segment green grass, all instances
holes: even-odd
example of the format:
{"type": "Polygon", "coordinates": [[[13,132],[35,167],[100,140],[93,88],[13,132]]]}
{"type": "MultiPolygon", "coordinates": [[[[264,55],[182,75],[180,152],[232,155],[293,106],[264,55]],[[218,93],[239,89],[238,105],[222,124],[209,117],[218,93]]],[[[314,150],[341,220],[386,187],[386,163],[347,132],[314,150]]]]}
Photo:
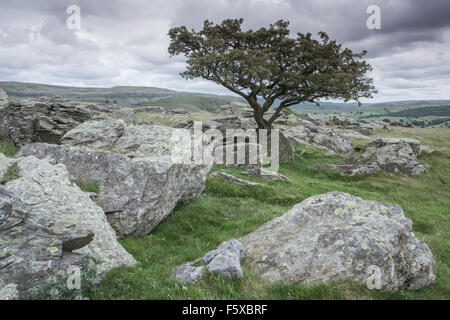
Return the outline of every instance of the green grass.
{"type": "Polygon", "coordinates": [[[172,214],[148,236],[121,239],[121,243],[139,262],[137,267],[120,268],[110,271],[101,283],[87,292],[91,299],[450,299],[450,230],[449,226],[450,190],[450,172],[448,164],[450,159],[450,134],[447,130],[395,129],[391,132],[381,131],[375,133],[391,136],[407,136],[415,138],[439,150],[431,155],[420,155],[420,161],[431,166],[425,175],[410,177],[387,173],[367,176],[345,177],[331,171],[309,171],[308,166],[323,162],[342,163],[340,156],[325,157],[323,151],[307,147],[303,157],[299,155],[303,147],[297,147],[294,164],[281,165],[280,172],[291,179],[284,182],[269,182],[260,178],[246,177],[237,169],[223,169],[240,177],[265,184],[261,186],[238,186],[230,184],[219,178],[209,177],[204,192],[194,203],[176,208],[172,214]],[[431,247],[437,263],[437,280],[433,285],[415,292],[403,292],[391,293],[374,290],[345,281],[331,284],[308,287],[297,285],[281,284],[271,285],[257,275],[244,263],[244,280],[229,280],[210,274],[196,285],[185,285],[173,279],[174,268],[182,263],[198,258],[224,241],[244,235],[255,230],[265,222],[283,214],[295,204],[311,196],[335,190],[346,192],[366,199],[390,202],[402,206],[406,215],[412,219],[415,235],[431,247]]]}
{"type": "Polygon", "coordinates": [[[8,157],[12,157],[13,156],[18,152],[18,148],[7,142],[6,141],[0,140],[0,153],[2,153],[8,157]]]}
{"type": "Polygon", "coordinates": [[[14,180],[20,177],[19,175],[20,173],[20,169],[17,163],[15,163],[8,167],[8,168],[3,176],[0,180],[0,184],[5,184],[10,181],[14,180]]]}
{"type": "Polygon", "coordinates": [[[87,181],[75,180],[73,181],[82,191],[89,192],[98,193],[99,188],[99,184],[97,182],[91,181],[87,181]]]}

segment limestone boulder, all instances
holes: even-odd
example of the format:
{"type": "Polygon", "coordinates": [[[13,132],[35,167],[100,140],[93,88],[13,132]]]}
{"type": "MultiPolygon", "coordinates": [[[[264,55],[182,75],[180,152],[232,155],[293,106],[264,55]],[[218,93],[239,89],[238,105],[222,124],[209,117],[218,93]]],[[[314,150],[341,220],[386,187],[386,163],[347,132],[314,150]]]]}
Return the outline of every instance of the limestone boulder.
{"type": "MultiPolygon", "coordinates": [[[[76,146],[43,144],[41,143],[26,145],[19,151],[18,156],[34,155],[39,158],[49,157],[66,166],[71,179],[97,183],[99,187],[95,202],[105,211],[108,220],[119,236],[147,234],[167,217],[178,203],[188,203],[196,199],[203,190],[212,162],[201,158],[198,162],[183,157],[177,160],[173,158],[180,151],[186,151],[186,145],[191,142],[191,134],[189,130],[175,129],[163,126],[129,125],[122,121],[101,120],[84,123],[64,136],[63,141],[76,146]]],[[[205,144],[205,154],[211,153],[210,146],[205,144]]]]}
{"type": "MultiPolygon", "coordinates": [[[[85,270],[84,258],[95,259],[98,264],[95,268],[93,281],[97,281],[113,268],[123,266],[132,266],[137,262],[118,242],[114,231],[109,224],[102,209],[90,199],[88,194],[81,191],[77,185],[71,182],[65,166],[61,164],[53,165],[47,161],[30,156],[22,158],[14,159],[17,167],[16,177],[10,177],[10,181],[0,187],[0,278],[9,289],[16,289],[21,300],[30,298],[35,290],[46,284],[50,278],[67,271],[70,266],[76,266],[81,269],[81,273],[90,271],[85,270]]],[[[5,290],[0,288],[2,295],[5,290]]]]}
{"type": "Polygon", "coordinates": [[[242,246],[241,242],[236,239],[233,239],[220,245],[218,248],[207,253],[202,257],[194,261],[188,262],[176,268],[175,278],[186,283],[194,283],[201,279],[206,270],[211,273],[218,274],[226,278],[243,278],[244,275],[242,269],[241,264],[246,258],[246,254],[242,246]]]}
{"type": "Polygon", "coordinates": [[[0,110],[0,138],[8,141],[16,146],[21,146],[28,143],[37,142],[59,143],[62,136],[67,132],[81,123],[91,118],[93,113],[84,108],[66,103],[52,102],[52,103],[16,101],[11,101],[7,106],[0,110]]]}
{"type": "Polygon", "coordinates": [[[366,200],[341,192],[332,192],[311,197],[296,205],[284,215],[270,221],[255,231],[239,239],[243,246],[250,266],[270,282],[300,283],[307,284],[326,283],[339,280],[349,280],[365,285],[370,281],[375,269],[379,276],[375,283],[381,289],[392,291],[408,289],[415,290],[430,285],[435,280],[436,266],[433,254],[426,244],[417,239],[412,230],[412,221],[405,216],[401,207],[388,203],[366,200]]]}

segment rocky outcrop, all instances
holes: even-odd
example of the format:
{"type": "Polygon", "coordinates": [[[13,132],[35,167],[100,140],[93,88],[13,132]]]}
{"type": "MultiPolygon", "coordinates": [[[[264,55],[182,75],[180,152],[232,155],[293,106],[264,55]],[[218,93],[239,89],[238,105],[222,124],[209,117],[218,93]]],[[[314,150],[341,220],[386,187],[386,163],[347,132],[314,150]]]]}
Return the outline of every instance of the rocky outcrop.
{"type": "MultiPolygon", "coordinates": [[[[49,279],[73,266],[79,267],[82,273],[89,271],[84,269],[83,258],[94,258],[99,264],[94,272],[97,281],[109,270],[115,267],[134,265],[136,262],[132,256],[126,252],[118,242],[114,231],[109,224],[102,209],[91,200],[88,195],[71,182],[65,167],[61,164],[53,165],[47,161],[31,157],[13,159],[18,169],[17,175],[0,188],[0,278],[9,289],[16,288],[21,299],[28,298],[34,293],[33,289],[38,289],[46,284],[49,279]]],[[[0,289],[0,295],[4,294],[4,289],[0,289]]]]}
{"type": "Polygon", "coordinates": [[[353,147],[351,142],[329,128],[318,127],[314,124],[305,120],[302,120],[300,126],[286,128],[282,132],[289,140],[294,145],[310,145],[318,147],[325,150],[329,150],[339,154],[349,154],[353,152],[353,147]]]}
{"type": "Polygon", "coordinates": [[[19,300],[19,292],[17,289],[17,285],[13,283],[11,283],[7,285],[3,285],[3,282],[0,278],[0,301],[11,300],[19,300]]]}
{"type": "Polygon", "coordinates": [[[175,278],[180,281],[184,283],[188,283],[192,284],[198,282],[203,276],[205,272],[205,268],[203,265],[199,266],[195,266],[194,262],[189,262],[177,267],[175,273],[175,278]]]}
{"type": "Polygon", "coordinates": [[[3,108],[0,112],[0,138],[7,140],[16,146],[21,146],[28,143],[37,142],[59,143],[62,136],[67,132],[81,123],[91,118],[93,114],[85,109],[74,105],[64,104],[58,102],[46,103],[41,102],[27,103],[23,101],[19,102],[9,102],[8,106],[3,108]]]}
{"type": "Polygon", "coordinates": [[[183,264],[176,269],[175,278],[186,283],[194,283],[201,279],[206,270],[211,273],[218,274],[227,278],[243,278],[244,275],[240,264],[247,258],[240,241],[234,239],[224,243],[216,249],[209,252],[202,257],[194,261],[183,264]]]}
{"type": "Polygon", "coordinates": [[[171,135],[179,134],[190,142],[190,132],[187,130],[180,132],[168,127],[156,126],[128,125],[122,121],[103,120],[87,122],[65,135],[64,141],[78,146],[41,144],[31,144],[23,147],[19,152],[18,156],[34,155],[39,158],[49,157],[66,166],[72,179],[99,183],[99,188],[96,201],[104,210],[108,220],[119,236],[147,234],[170,214],[177,203],[187,203],[196,199],[205,187],[205,182],[212,163],[202,161],[198,163],[173,161],[172,157],[177,148],[185,149],[186,140],[172,141],[171,135]]]}
{"type": "Polygon", "coordinates": [[[406,138],[377,138],[363,145],[360,149],[360,153],[355,156],[348,157],[346,160],[347,164],[341,165],[325,164],[321,164],[310,167],[311,170],[331,169],[339,171],[342,175],[352,175],[374,173],[382,171],[394,173],[402,173],[408,175],[422,174],[426,172],[426,168],[418,162],[417,156],[422,150],[418,140],[406,138]]]}
{"type": "Polygon", "coordinates": [[[435,279],[436,266],[431,250],[424,243],[417,239],[412,231],[412,221],[406,218],[401,207],[387,203],[375,201],[369,201],[341,192],[332,192],[321,195],[313,196],[296,205],[284,215],[265,224],[257,230],[239,239],[243,245],[249,265],[270,282],[302,283],[307,284],[326,283],[338,280],[349,280],[365,285],[372,280],[374,269],[379,277],[373,281],[381,289],[392,291],[407,289],[416,290],[431,284],[435,279]]]}
{"type": "Polygon", "coordinates": [[[349,118],[344,118],[334,117],[330,120],[330,124],[337,125],[340,129],[344,129],[351,130],[358,132],[364,135],[370,135],[373,131],[373,130],[372,126],[362,123],[361,123],[349,118]]]}
{"type": "Polygon", "coordinates": [[[236,116],[242,118],[253,118],[253,110],[248,104],[244,103],[233,102],[233,103],[228,104],[221,107],[220,108],[217,116],[219,117],[236,116]]]}
{"type": "Polygon", "coordinates": [[[218,129],[224,132],[225,135],[225,129],[241,129],[245,130],[250,129],[257,129],[257,125],[255,120],[252,118],[245,118],[234,115],[229,115],[231,116],[227,116],[217,117],[212,120],[220,124],[217,128],[218,129]]]}
{"type": "Polygon", "coordinates": [[[361,154],[352,160],[355,163],[378,166],[382,170],[388,172],[401,173],[409,175],[426,173],[425,167],[418,162],[417,155],[419,155],[421,151],[421,147],[418,140],[406,138],[377,138],[365,144],[361,148],[361,154]]]}
{"type": "Polygon", "coordinates": [[[409,138],[376,138],[365,144],[361,146],[361,151],[363,152],[371,149],[372,148],[380,148],[391,145],[397,145],[403,143],[404,143],[408,144],[416,155],[420,154],[421,146],[419,141],[415,139],[409,138]]]}

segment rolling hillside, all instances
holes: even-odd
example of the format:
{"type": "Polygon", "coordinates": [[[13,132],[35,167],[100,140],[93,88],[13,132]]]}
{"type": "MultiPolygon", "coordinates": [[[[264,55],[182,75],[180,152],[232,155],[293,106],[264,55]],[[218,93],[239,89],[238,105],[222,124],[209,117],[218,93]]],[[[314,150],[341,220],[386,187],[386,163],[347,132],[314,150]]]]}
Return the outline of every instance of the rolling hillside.
{"type": "Polygon", "coordinates": [[[161,106],[167,108],[183,108],[189,111],[197,111],[202,110],[214,112],[218,107],[234,101],[241,101],[241,99],[233,96],[225,96],[187,92],[180,92],[168,89],[149,87],[139,87],[121,86],[109,88],[90,88],[58,86],[30,83],[10,82],[0,81],[0,87],[3,88],[10,98],[24,98],[46,96],[64,96],[70,100],[97,103],[114,103],[132,105],[150,105],[161,106]]]}

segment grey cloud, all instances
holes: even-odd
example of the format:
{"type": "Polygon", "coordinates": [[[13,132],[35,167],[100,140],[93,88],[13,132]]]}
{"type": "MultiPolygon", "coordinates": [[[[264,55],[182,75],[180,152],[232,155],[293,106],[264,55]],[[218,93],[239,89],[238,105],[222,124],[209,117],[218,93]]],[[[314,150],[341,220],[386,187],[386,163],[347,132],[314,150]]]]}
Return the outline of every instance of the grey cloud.
{"type": "Polygon", "coordinates": [[[209,19],[218,23],[227,18],[245,18],[245,28],[259,28],[280,19],[290,20],[292,33],[325,31],[338,41],[356,51],[367,49],[369,61],[374,68],[373,75],[380,93],[376,96],[378,100],[407,97],[444,98],[449,90],[450,32],[450,0],[343,0],[339,1],[329,0],[222,0],[218,1],[202,0],[111,0],[107,1],[79,0],[0,0],[0,80],[32,81],[58,84],[108,86],[113,85],[149,85],[189,91],[197,91],[228,94],[226,90],[208,82],[197,80],[184,81],[178,74],[185,68],[182,57],[169,58],[167,32],[170,27],[185,25],[190,28],[201,28],[203,21],[209,19]],[[82,16],[82,32],[74,32],[66,28],[66,8],[72,4],[80,5],[82,16]],[[381,7],[382,30],[370,30],[366,28],[367,7],[373,3],[381,7]]]}

